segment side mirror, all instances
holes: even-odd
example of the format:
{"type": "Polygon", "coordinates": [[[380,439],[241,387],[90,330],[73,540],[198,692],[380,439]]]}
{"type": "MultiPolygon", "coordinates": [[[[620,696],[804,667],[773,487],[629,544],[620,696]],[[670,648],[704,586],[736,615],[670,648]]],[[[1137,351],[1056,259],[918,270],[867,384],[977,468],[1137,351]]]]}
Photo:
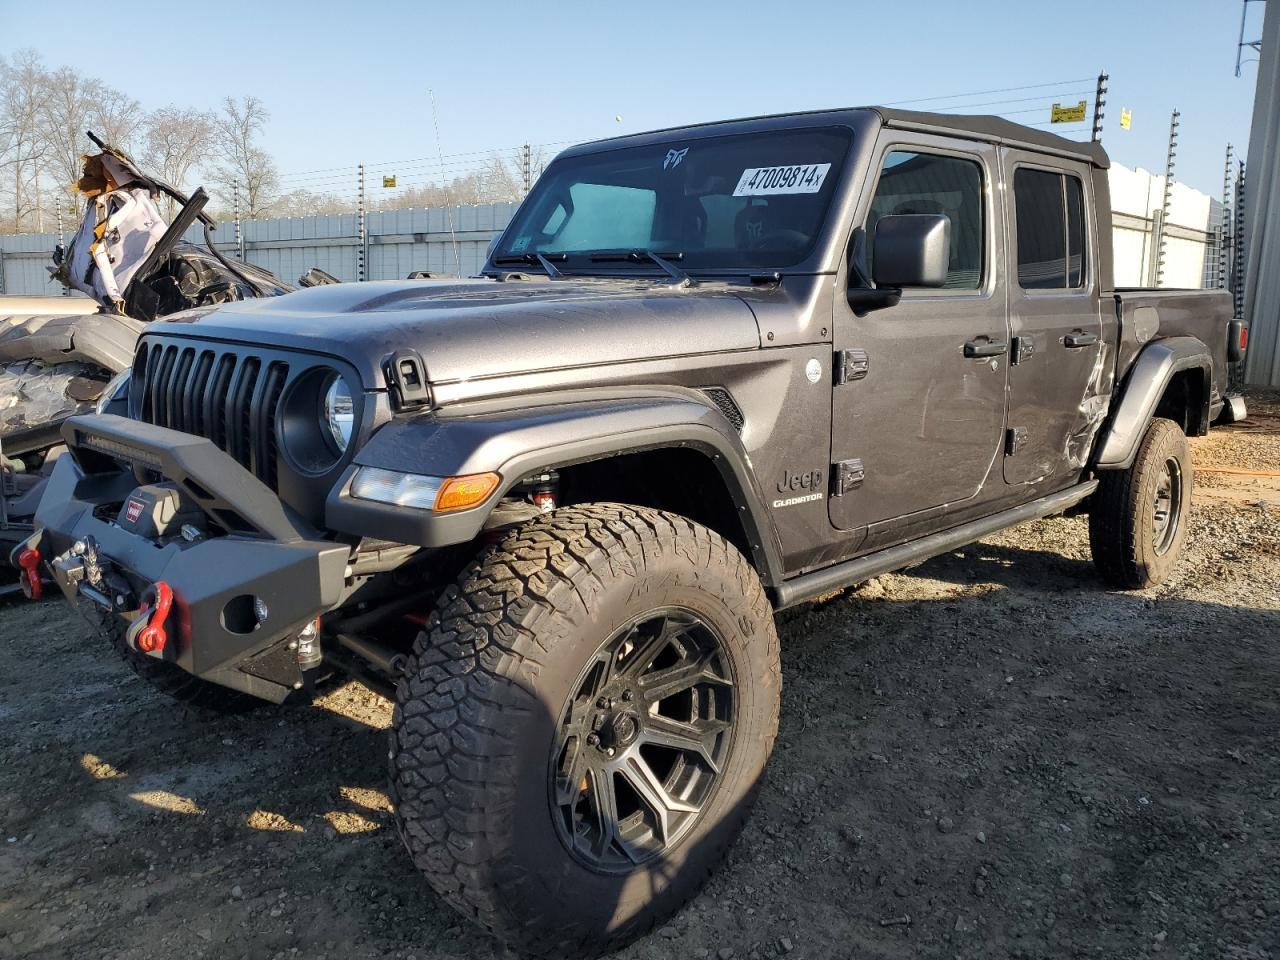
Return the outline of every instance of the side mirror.
{"type": "Polygon", "coordinates": [[[950,255],[950,218],[944,215],[926,214],[900,214],[881,217],[876,226],[873,253],[872,275],[877,287],[942,287],[946,282],[950,255]]]}

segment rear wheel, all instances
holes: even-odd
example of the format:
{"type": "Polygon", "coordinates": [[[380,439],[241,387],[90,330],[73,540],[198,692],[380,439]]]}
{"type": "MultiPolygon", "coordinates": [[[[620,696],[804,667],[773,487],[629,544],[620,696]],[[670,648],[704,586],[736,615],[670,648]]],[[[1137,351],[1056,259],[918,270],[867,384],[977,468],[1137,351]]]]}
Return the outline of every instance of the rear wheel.
{"type": "Polygon", "coordinates": [[[1191,505],[1192,467],[1186,437],[1181,428],[1170,419],[1153,419],[1142,440],[1131,469],[1103,472],[1090,506],[1090,545],[1096,567],[1109,582],[1123,589],[1139,589],[1153,586],[1166,579],[1179,559],[1186,536],[1188,513],[1191,505]]]}
{"type": "Polygon", "coordinates": [[[527,524],[479,559],[444,596],[415,647],[415,667],[399,685],[391,748],[392,793],[402,838],[435,889],[452,905],[515,947],[533,953],[574,954],[612,949],[647,930],[695,894],[741,828],[756,795],[776,732],[780,689],[777,638],[769,605],[756,574],[736,549],[714,533],[680,517],[651,510],[604,504],[563,509],[527,524]]]}

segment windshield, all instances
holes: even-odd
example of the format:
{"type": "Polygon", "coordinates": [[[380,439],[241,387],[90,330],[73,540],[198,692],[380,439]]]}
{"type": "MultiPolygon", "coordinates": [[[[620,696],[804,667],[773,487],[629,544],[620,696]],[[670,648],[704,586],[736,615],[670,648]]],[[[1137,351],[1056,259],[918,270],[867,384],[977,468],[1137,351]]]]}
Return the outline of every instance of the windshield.
{"type": "Polygon", "coordinates": [[[599,272],[599,268],[663,272],[645,250],[678,263],[681,270],[745,270],[795,265],[809,255],[818,237],[850,143],[850,130],[821,128],[670,142],[563,158],[549,167],[492,254],[494,263],[551,261],[563,273],[599,272]]]}

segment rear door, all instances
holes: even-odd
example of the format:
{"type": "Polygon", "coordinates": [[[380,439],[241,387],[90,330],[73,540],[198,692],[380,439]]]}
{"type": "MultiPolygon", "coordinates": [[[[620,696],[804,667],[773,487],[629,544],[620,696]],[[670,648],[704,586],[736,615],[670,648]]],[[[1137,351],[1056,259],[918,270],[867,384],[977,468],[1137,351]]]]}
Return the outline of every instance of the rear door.
{"type": "Polygon", "coordinates": [[[1103,376],[1104,345],[1096,275],[1093,265],[1097,229],[1088,166],[1015,149],[1003,149],[1002,160],[1008,200],[1008,296],[1012,341],[1010,354],[1008,427],[1003,471],[1006,484],[1021,485],[1055,477],[1071,480],[1080,473],[1101,411],[1093,409],[1091,380],[1103,376]]]}

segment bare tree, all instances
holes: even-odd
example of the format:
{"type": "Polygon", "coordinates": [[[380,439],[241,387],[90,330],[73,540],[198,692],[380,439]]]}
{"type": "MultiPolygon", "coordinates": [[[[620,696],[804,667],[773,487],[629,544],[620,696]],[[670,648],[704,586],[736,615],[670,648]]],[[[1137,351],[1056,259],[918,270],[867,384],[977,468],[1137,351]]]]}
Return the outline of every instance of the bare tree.
{"type": "Polygon", "coordinates": [[[131,154],[139,144],[139,140],[147,117],[139,103],[126,95],[97,81],[89,81],[96,86],[97,97],[89,116],[90,129],[108,144],[131,154]]]}
{"type": "Polygon", "coordinates": [[[301,217],[348,213],[354,212],[356,205],[355,201],[324,193],[319,193],[301,189],[297,189],[281,195],[272,204],[273,215],[284,217],[301,217]]]}
{"type": "Polygon", "coordinates": [[[49,173],[64,201],[78,213],[82,207],[82,197],[73,189],[82,172],[80,157],[94,147],[85,134],[94,116],[104,88],[101,82],[84,76],[73,68],[63,67],[48,74],[48,93],[41,116],[42,135],[46,146],[45,154],[48,160],[49,173]]]}
{"type": "MultiPolygon", "coordinates": [[[[147,116],[143,123],[143,138],[144,146],[141,159],[149,172],[159,177],[181,191],[186,192],[191,171],[206,161],[215,141],[214,119],[212,115],[200,110],[169,105],[158,109],[147,116]]],[[[171,198],[167,198],[169,218],[174,215],[175,203],[171,198]]]]}
{"type": "Polygon", "coordinates": [[[495,155],[480,172],[481,192],[485,199],[477,202],[497,202],[519,200],[523,195],[523,189],[516,176],[501,157],[495,155]]]}
{"type": "Polygon", "coordinates": [[[215,116],[216,146],[221,162],[211,173],[211,179],[222,187],[222,202],[228,205],[237,186],[245,214],[250,218],[264,216],[280,181],[273,160],[257,144],[257,140],[270,114],[258,98],[247,95],[238,101],[231,97],[225,98],[221,114],[215,116]]]}
{"type": "Polygon", "coordinates": [[[12,217],[8,224],[15,232],[24,229],[42,229],[42,189],[40,163],[45,147],[42,119],[49,92],[48,75],[37,53],[31,50],[17,52],[9,63],[0,62],[0,165],[5,175],[2,181],[6,189],[12,186],[12,217]]]}

